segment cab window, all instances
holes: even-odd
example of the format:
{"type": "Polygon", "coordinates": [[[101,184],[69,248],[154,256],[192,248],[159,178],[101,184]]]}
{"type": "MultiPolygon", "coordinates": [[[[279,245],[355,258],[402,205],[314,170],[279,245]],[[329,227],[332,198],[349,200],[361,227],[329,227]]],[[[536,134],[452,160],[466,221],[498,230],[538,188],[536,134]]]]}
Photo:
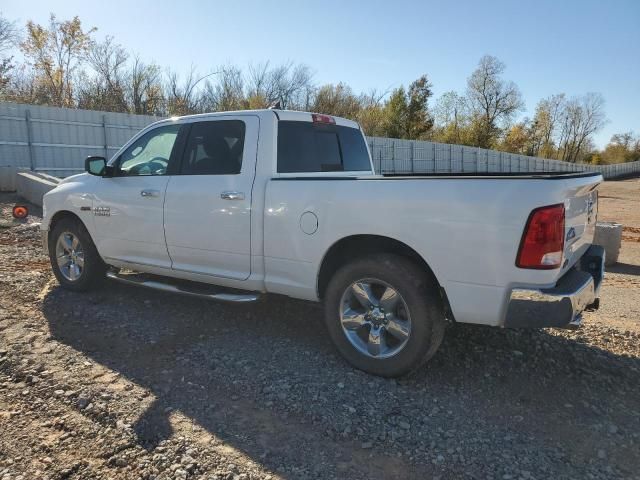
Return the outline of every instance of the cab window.
{"type": "Polygon", "coordinates": [[[245,123],[239,120],[215,120],[217,121],[196,122],[191,125],[181,165],[180,174],[185,175],[235,175],[241,172],[245,135],[245,123]]]}
{"type": "Polygon", "coordinates": [[[146,133],[138,139],[123,152],[119,159],[118,168],[118,176],[139,176],[166,175],[172,151],[181,125],[175,124],[158,127],[146,133]]]}
{"type": "Polygon", "coordinates": [[[361,171],[370,171],[371,167],[368,151],[363,135],[359,129],[344,126],[298,121],[279,121],[278,126],[278,139],[277,168],[279,173],[308,172],[361,171]]]}

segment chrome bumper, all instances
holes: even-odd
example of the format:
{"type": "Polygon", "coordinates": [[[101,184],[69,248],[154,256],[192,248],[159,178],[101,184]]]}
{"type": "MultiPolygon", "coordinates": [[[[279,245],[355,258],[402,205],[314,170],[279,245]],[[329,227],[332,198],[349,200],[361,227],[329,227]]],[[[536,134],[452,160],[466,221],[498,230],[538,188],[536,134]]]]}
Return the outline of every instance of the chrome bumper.
{"type": "Polygon", "coordinates": [[[42,245],[45,255],[49,255],[48,246],[48,235],[49,231],[47,230],[41,230],[41,239],[42,245]]]}
{"type": "Polygon", "coordinates": [[[599,291],[604,275],[604,261],[605,255],[603,247],[592,245],[576,266],[567,272],[554,287],[546,289],[513,289],[510,296],[504,326],[511,328],[530,328],[553,327],[578,328],[581,324],[583,310],[592,309],[597,309],[599,305],[599,291]]]}

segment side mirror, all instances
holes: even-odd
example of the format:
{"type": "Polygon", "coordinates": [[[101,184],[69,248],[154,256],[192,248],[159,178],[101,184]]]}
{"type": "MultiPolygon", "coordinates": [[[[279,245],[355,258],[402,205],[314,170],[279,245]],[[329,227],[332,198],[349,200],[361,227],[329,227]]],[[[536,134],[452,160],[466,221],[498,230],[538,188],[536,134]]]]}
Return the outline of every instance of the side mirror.
{"type": "Polygon", "coordinates": [[[106,175],[107,169],[107,162],[104,157],[96,156],[88,156],[85,161],[85,169],[89,174],[103,177],[106,175]]]}

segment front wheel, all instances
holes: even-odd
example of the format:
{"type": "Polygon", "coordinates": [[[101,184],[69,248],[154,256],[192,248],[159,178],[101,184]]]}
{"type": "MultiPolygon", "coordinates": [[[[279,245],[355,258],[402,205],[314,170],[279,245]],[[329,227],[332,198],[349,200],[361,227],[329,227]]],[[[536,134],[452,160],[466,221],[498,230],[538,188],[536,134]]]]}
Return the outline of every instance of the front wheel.
{"type": "Polygon", "coordinates": [[[339,269],[329,283],[325,298],[325,319],[330,335],[340,353],[354,366],[369,373],[386,377],[397,377],[416,369],[434,355],[443,338],[445,323],[444,311],[437,286],[423,271],[406,258],[388,254],[380,254],[355,260],[339,269]]]}
{"type": "Polygon", "coordinates": [[[105,278],[106,266],[98,253],[89,233],[80,221],[70,218],[65,218],[56,223],[50,234],[48,243],[50,260],[54,274],[61,285],[69,290],[78,291],[88,291],[105,278]]]}

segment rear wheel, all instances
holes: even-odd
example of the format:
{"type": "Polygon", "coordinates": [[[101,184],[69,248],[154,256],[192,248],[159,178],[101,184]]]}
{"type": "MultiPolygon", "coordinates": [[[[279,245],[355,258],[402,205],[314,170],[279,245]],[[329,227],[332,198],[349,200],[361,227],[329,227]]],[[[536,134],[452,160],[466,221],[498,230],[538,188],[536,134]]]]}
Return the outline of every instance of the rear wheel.
{"type": "Polygon", "coordinates": [[[106,266],[99,255],[89,233],[80,221],[70,218],[65,218],[56,223],[50,234],[48,243],[50,260],[54,274],[61,285],[68,289],[76,291],[87,291],[103,280],[106,270],[106,266]]]}
{"type": "Polygon", "coordinates": [[[356,260],[338,270],[328,285],[325,301],[325,320],[331,336],[340,353],[355,367],[373,374],[388,377],[400,376],[417,368],[434,355],[444,336],[445,317],[437,286],[426,274],[406,258],[388,254],[380,254],[356,260]]]}

